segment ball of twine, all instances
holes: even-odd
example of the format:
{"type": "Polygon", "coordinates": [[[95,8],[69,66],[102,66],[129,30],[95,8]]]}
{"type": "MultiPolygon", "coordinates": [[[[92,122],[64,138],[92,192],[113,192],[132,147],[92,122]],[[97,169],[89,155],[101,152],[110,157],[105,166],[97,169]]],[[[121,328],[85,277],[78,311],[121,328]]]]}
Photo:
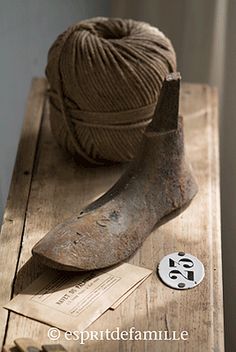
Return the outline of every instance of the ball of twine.
{"type": "Polygon", "coordinates": [[[167,74],[176,70],[176,58],[174,50],[170,41],[162,32],[146,23],[123,19],[93,18],[79,23],[71,27],[58,37],[49,51],[46,73],[50,86],[50,119],[52,131],[58,143],[65,149],[74,155],[78,155],[92,163],[99,164],[107,161],[120,162],[131,160],[136,153],[146,127],[151,121],[163,81],[167,74]]]}

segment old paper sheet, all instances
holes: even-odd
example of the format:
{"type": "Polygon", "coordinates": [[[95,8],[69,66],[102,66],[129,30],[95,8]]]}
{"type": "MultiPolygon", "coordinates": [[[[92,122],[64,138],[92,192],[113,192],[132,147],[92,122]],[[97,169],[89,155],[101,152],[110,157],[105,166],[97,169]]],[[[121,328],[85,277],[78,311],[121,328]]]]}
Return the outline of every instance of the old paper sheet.
{"type": "Polygon", "coordinates": [[[131,293],[133,293],[139,285],[146,280],[147,276],[146,276],[142,279],[123,295],[114,303],[112,305],[110,308],[111,310],[115,310],[125,299],[131,295],[131,293]]]}
{"type": "Polygon", "coordinates": [[[125,263],[110,270],[100,272],[72,273],[62,273],[50,270],[42,275],[29,286],[6,305],[4,307],[21,314],[46,323],[66,331],[70,330],[72,331],[77,330],[81,331],[85,329],[101,315],[114,304],[121,303],[132,291],[133,288],[151,274],[151,270],[125,263]],[[131,292],[125,295],[130,289],[131,292]]]}

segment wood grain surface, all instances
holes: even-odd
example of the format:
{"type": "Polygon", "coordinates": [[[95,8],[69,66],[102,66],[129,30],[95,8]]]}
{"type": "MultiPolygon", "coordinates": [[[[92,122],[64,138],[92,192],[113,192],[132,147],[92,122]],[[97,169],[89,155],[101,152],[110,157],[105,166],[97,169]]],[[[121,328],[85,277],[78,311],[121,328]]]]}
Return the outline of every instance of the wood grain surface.
{"type": "MultiPolygon", "coordinates": [[[[219,181],[219,158],[217,93],[215,89],[205,85],[182,84],[180,110],[184,117],[185,129],[186,150],[199,185],[199,192],[189,208],[175,219],[155,230],[147,239],[139,250],[128,262],[153,269],[153,275],[141,285],[114,311],[108,311],[89,327],[88,331],[113,330],[118,327],[122,330],[129,330],[132,326],[137,330],[176,331],[187,330],[189,335],[188,340],[170,341],[101,341],[91,340],[82,345],[77,341],[67,341],[62,331],[60,339],[55,342],[49,340],[48,335],[49,326],[0,308],[0,319],[1,323],[0,342],[9,345],[17,338],[29,337],[43,344],[60,343],[70,351],[123,352],[129,351],[142,352],[193,352],[224,351],[221,250],[219,181]],[[176,251],[183,251],[197,256],[204,263],[206,274],[204,281],[194,289],[181,291],[169,289],[158,279],[155,272],[157,265],[163,256],[176,251]]],[[[14,295],[24,288],[44,270],[43,266],[31,257],[31,247],[53,227],[73,214],[77,214],[82,206],[92,201],[105,192],[119,177],[126,166],[87,168],[77,164],[57,146],[50,132],[48,106],[45,93],[47,84],[43,78],[33,80],[27,105],[26,114],[2,228],[0,241],[1,307],[14,295]]]]}

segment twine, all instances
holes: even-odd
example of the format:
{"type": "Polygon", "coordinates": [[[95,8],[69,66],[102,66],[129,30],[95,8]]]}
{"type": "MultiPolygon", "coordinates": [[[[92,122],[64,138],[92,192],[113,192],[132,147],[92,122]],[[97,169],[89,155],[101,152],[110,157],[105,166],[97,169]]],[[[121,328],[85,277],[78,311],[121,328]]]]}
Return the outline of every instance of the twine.
{"type": "Polygon", "coordinates": [[[118,162],[129,161],[134,157],[146,126],[150,123],[159,95],[163,80],[168,73],[176,70],[176,60],[175,53],[170,41],[156,28],[146,23],[122,19],[93,18],[79,23],[68,28],[64,33],[60,35],[49,50],[46,73],[50,86],[50,119],[52,131],[58,143],[66,150],[74,155],[78,155],[91,163],[100,164],[107,161],[118,162]]]}

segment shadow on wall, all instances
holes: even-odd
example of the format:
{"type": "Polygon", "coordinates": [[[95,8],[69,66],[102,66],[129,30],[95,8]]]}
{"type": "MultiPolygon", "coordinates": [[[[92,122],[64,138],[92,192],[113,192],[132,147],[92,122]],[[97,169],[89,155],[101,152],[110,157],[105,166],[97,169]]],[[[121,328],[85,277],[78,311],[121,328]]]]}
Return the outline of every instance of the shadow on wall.
{"type": "Polygon", "coordinates": [[[181,73],[184,81],[206,83],[211,83],[210,78],[212,62],[212,47],[214,32],[214,27],[216,7],[217,2],[214,0],[204,1],[206,0],[191,1],[181,0],[177,1],[167,0],[146,0],[145,2],[141,0],[129,0],[131,1],[122,0],[118,1],[112,0],[112,16],[117,17],[126,17],[148,22],[157,27],[167,35],[173,43],[177,56],[178,69],[181,73]]]}
{"type": "Polygon", "coordinates": [[[32,77],[44,75],[44,70],[46,63],[48,50],[50,46],[59,34],[65,30],[68,26],[78,21],[89,17],[98,16],[109,16],[110,10],[110,4],[109,0],[94,0],[90,1],[82,0],[33,0],[23,0],[19,1],[15,0],[2,0],[0,4],[0,25],[1,49],[0,61],[1,73],[0,96],[1,115],[0,122],[0,139],[1,143],[0,154],[0,219],[2,214],[8,192],[13,167],[24,113],[25,104],[32,77]]]}

